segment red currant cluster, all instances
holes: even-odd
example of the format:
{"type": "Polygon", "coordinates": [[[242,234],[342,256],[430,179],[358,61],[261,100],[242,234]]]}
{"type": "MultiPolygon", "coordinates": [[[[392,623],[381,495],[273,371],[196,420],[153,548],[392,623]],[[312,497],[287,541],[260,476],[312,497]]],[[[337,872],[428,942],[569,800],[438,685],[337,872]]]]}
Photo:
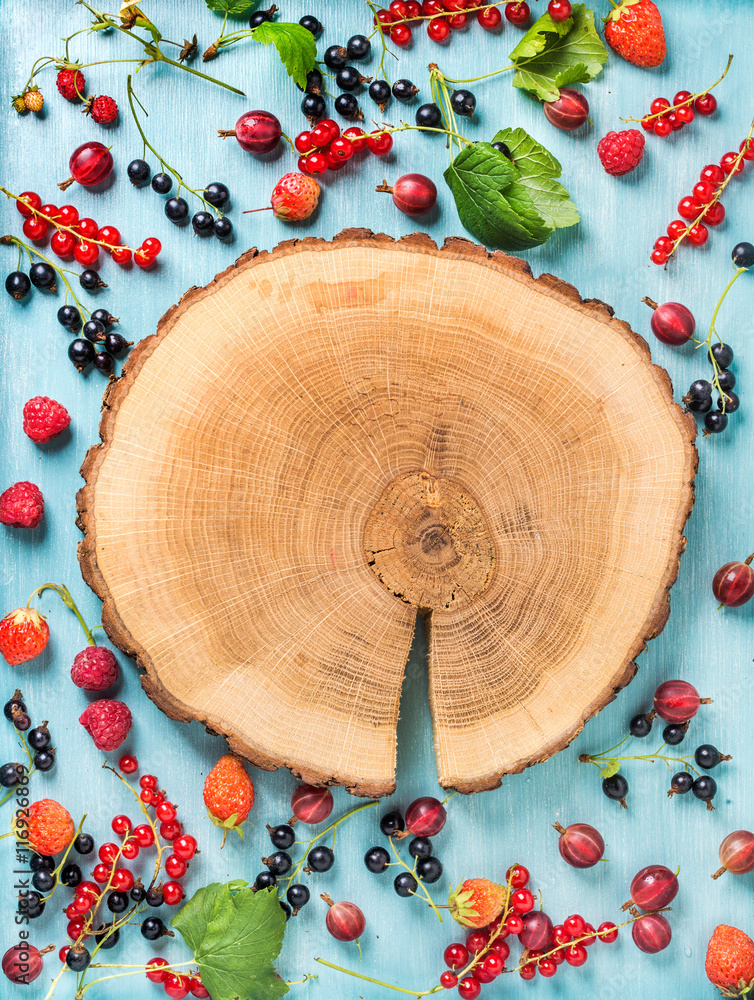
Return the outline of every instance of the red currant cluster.
{"type": "Polygon", "coordinates": [[[369,134],[357,126],[350,127],[341,134],[340,128],[336,122],[331,119],[323,119],[309,131],[299,132],[294,141],[295,149],[301,154],[298,163],[298,168],[303,174],[318,175],[330,170],[336,171],[342,168],[354,154],[367,150],[375,155],[384,156],[391,150],[393,143],[391,134],[383,130],[377,130],[369,134]]]}
{"type": "Polygon", "coordinates": [[[190,994],[197,998],[206,998],[210,996],[203,984],[199,973],[181,974],[171,970],[169,962],[161,957],[154,957],[147,965],[146,977],[153,983],[162,985],[166,995],[174,1000],[182,1000],[190,994]]]}
{"type": "MultiPolygon", "coordinates": [[[[186,872],[187,866],[186,862],[192,858],[198,849],[195,837],[183,833],[182,825],[177,818],[177,808],[166,797],[165,791],[158,790],[158,779],[155,775],[147,774],[141,776],[139,780],[141,791],[139,796],[144,805],[154,810],[156,819],[160,821],[159,834],[161,838],[173,844],[173,853],[167,860],[165,864],[166,873],[172,878],[181,878],[186,872]]],[[[163,890],[165,894],[165,901],[170,905],[176,905],[182,898],[182,887],[176,883],[167,883],[163,890]]]]}
{"type": "Polygon", "coordinates": [[[641,119],[641,124],[645,131],[652,132],[661,137],[667,137],[673,131],[678,131],[695,120],[695,112],[705,116],[713,114],[717,108],[716,98],[710,93],[703,94],[696,97],[686,90],[681,90],[675,96],[672,104],[664,97],[653,100],[650,107],[650,113],[641,119]]]}
{"type": "Polygon", "coordinates": [[[449,969],[440,976],[440,984],[447,989],[457,988],[461,1000],[475,1000],[480,995],[482,986],[492,982],[505,971],[505,964],[512,952],[507,938],[518,937],[523,949],[517,969],[522,979],[533,980],[537,973],[546,978],[552,978],[563,963],[576,967],[584,965],[588,957],[588,949],[597,939],[610,944],[617,939],[619,930],[613,922],[603,922],[597,930],[579,914],[570,915],[562,924],[554,925],[548,915],[535,908],[535,898],[529,886],[530,872],[521,864],[509,869],[506,875],[509,893],[503,912],[485,928],[474,929],[468,934],[464,943],[457,942],[446,946],[444,960],[449,969]]]}
{"type": "MultiPolygon", "coordinates": [[[[496,31],[502,23],[501,4],[484,4],[476,0],[419,0],[392,0],[388,8],[377,11],[374,20],[395,45],[404,46],[412,42],[412,30],[409,22],[416,20],[427,20],[427,35],[437,43],[444,43],[450,38],[451,31],[464,29],[468,26],[470,15],[476,14],[477,21],[486,31],[496,31]]],[[[504,13],[507,20],[514,25],[523,26],[527,24],[531,13],[529,4],[523,0],[513,0],[504,4],[504,13]]],[[[570,0],[550,0],[548,11],[554,21],[563,21],[572,15],[572,5],[570,0]]]]}
{"type": "Polygon", "coordinates": [[[46,239],[50,228],[55,230],[50,239],[50,248],[57,257],[65,259],[72,257],[83,266],[92,267],[98,262],[100,246],[111,254],[114,261],[122,265],[129,264],[132,258],[141,269],[148,269],[154,264],[161,249],[160,241],[154,237],[147,238],[137,251],[123,244],[119,230],[110,224],[102,227],[92,218],[80,218],[78,210],[72,205],[57,206],[51,203],[43,204],[40,196],[34,191],[24,191],[16,199],[16,207],[24,219],[22,228],[25,236],[33,242],[40,242],[46,239]]]}

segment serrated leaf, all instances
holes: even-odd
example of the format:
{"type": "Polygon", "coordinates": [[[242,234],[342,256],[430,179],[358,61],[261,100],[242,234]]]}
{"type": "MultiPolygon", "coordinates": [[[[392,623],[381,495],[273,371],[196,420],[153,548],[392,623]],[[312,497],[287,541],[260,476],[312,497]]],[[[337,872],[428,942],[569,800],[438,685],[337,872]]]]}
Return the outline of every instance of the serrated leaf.
{"type": "Polygon", "coordinates": [[[264,22],[255,29],[253,36],[254,40],[266,45],[273,43],[288,74],[301,88],[305,87],[308,72],[314,68],[317,51],[316,42],[311,32],[296,23],[276,22],[264,22]]]}
{"type": "Polygon", "coordinates": [[[603,779],[607,779],[617,774],[620,769],[620,761],[616,759],[610,759],[605,766],[601,769],[600,774],[603,779]]]}
{"type": "Polygon", "coordinates": [[[245,14],[258,0],[205,0],[207,7],[211,10],[218,13],[227,14],[232,17],[239,17],[245,14]]]}
{"type": "Polygon", "coordinates": [[[255,892],[246,884],[237,880],[226,884],[214,883],[199,889],[171,921],[171,926],[180,933],[193,953],[199,968],[203,984],[214,1000],[275,1000],[288,992],[288,986],[277,975],[273,963],[281,950],[285,929],[285,916],[274,888],[255,892]]]}
{"type": "Polygon", "coordinates": [[[543,14],[528,31],[510,54],[511,61],[516,68],[513,85],[532,93],[543,101],[557,101],[561,88],[570,84],[588,82],[599,74],[609,55],[595,29],[594,14],[583,4],[575,4],[571,17],[561,22],[555,22],[548,13],[543,14]]]}

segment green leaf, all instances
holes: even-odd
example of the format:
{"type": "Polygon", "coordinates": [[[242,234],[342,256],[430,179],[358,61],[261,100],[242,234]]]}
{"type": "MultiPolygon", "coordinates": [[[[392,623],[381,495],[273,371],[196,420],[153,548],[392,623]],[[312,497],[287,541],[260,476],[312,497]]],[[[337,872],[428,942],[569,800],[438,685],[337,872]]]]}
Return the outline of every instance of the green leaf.
{"type": "Polygon", "coordinates": [[[247,883],[236,880],[227,884],[213,883],[198,890],[171,921],[171,926],[180,933],[191,950],[198,965],[203,983],[214,1000],[274,1000],[288,993],[288,987],[283,980],[278,978],[273,963],[281,950],[285,929],[285,916],[274,888],[254,892],[247,883]]]}
{"type": "Polygon", "coordinates": [[[265,45],[274,44],[289,76],[301,87],[305,87],[307,74],[315,65],[317,50],[316,42],[312,33],[296,23],[276,22],[264,22],[254,30],[253,39],[265,45]]]}
{"type": "Polygon", "coordinates": [[[206,4],[209,9],[218,13],[227,14],[232,17],[239,17],[244,15],[252,6],[256,4],[257,0],[205,0],[206,4]]]}
{"type": "Polygon", "coordinates": [[[575,4],[571,18],[556,23],[548,13],[543,14],[528,31],[510,54],[511,61],[516,68],[513,85],[532,93],[544,102],[558,100],[560,88],[571,84],[588,82],[599,74],[609,55],[595,29],[593,12],[583,4],[575,4]]]}
{"type": "Polygon", "coordinates": [[[620,761],[617,759],[610,759],[605,766],[601,769],[600,774],[603,779],[607,779],[617,774],[620,769],[620,761]]]}

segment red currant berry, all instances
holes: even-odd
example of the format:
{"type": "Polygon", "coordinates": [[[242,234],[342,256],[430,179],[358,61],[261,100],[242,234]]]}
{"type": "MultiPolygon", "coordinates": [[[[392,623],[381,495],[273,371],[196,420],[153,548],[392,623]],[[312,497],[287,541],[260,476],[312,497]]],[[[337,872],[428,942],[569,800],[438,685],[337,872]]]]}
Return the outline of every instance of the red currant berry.
{"type": "Polygon", "coordinates": [[[96,239],[99,231],[99,227],[95,220],[87,217],[79,220],[76,227],[78,233],[87,240],[96,239]]]}
{"type": "MultiPolygon", "coordinates": [[[[140,793],[140,798],[143,803],[147,805],[151,805],[155,794],[151,788],[144,788],[140,793]]],[[[115,260],[116,253],[119,253],[121,248],[117,248],[113,255],[115,260]]]]}
{"type": "Polygon", "coordinates": [[[29,240],[36,241],[41,241],[46,237],[48,229],[48,225],[46,221],[37,216],[30,216],[24,220],[22,227],[23,233],[29,240]]]}
{"type": "Polygon", "coordinates": [[[685,123],[679,118],[676,112],[672,112],[667,115],[666,121],[670,124],[673,131],[678,131],[683,128],[685,123]]]}
{"type": "Polygon", "coordinates": [[[717,164],[709,164],[704,167],[700,173],[700,180],[706,180],[713,184],[716,187],[725,180],[725,174],[721,167],[717,164]]]}
{"type": "Polygon", "coordinates": [[[132,830],[132,824],[130,820],[127,816],[120,814],[113,818],[111,825],[114,832],[120,836],[124,836],[132,830]]]}
{"type": "Polygon", "coordinates": [[[85,917],[78,916],[68,922],[66,930],[68,937],[75,941],[80,937],[85,925],[85,917]]]}
{"type": "Polygon", "coordinates": [[[489,935],[485,930],[477,929],[472,931],[467,935],[466,942],[466,947],[470,953],[475,955],[484,950],[487,946],[489,942],[489,935]]]}
{"type": "Polygon", "coordinates": [[[310,131],[303,131],[296,136],[294,140],[294,146],[299,153],[304,154],[312,150],[314,147],[310,131]]]}
{"type": "MultiPolygon", "coordinates": [[[[122,241],[120,231],[115,227],[110,225],[106,225],[99,229],[96,234],[88,234],[107,244],[109,249],[120,245],[122,241]]],[[[124,772],[127,773],[134,773],[132,772],[124,772]]],[[[137,758],[131,758],[135,760],[137,758]]]]}
{"type": "Polygon", "coordinates": [[[343,137],[348,138],[351,142],[353,147],[354,153],[362,152],[367,146],[366,134],[363,129],[357,126],[351,126],[343,132],[343,137]]]}
{"type": "Polygon", "coordinates": [[[467,27],[468,23],[468,14],[461,12],[463,13],[458,13],[448,18],[448,23],[452,30],[461,30],[467,27]]]}
{"type": "Polygon", "coordinates": [[[100,884],[105,884],[109,880],[111,869],[110,865],[103,863],[98,863],[93,870],[92,876],[95,881],[100,884]]]}
{"type": "Polygon", "coordinates": [[[587,949],[581,944],[573,944],[565,950],[565,961],[570,965],[576,967],[584,965],[588,957],[587,949]]]}
{"type": "Polygon", "coordinates": [[[449,971],[445,971],[440,976],[440,984],[446,989],[454,988],[458,983],[458,978],[456,974],[449,971]]]}
{"type": "Polygon", "coordinates": [[[736,165],[736,161],[739,154],[731,151],[723,155],[720,161],[720,165],[726,175],[729,175],[733,173],[738,174],[742,173],[744,168],[743,160],[736,165]]]}
{"type": "Polygon", "coordinates": [[[504,941],[496,940],[491,948],[491,953],[498,955],[504,964],[510,954],[510,946],[504,941]]]}
{"type": "Polygon", "coordinates": [[[674,241],[684,234],[687,228],[686,223],[682,220],[673,220],[668,225],[666,230],[668,235],[674,241]]]}
{"type": "Polygon", "coordinates": [[[122,846],[121,855],[124,859],[131,861],[136,859],[140,852],[140,846],[135,840],[129,840],[122,846]]]}
{"type": "Polygon", "coordinates": [[[339,125],[333,119],[323,119],[318,123],[318,127],[325,128],[329,131],[329,136],[331,141],[339,138],[341,133],[339,125]]]}
{"type": "Polygon", "coordinates": [[[367,147],[372,154],[380,156],[386,155],[392,149],[393,143],[392,135],[380,131],[371,133],[367,137],[367,147]]]}
{"type": "Polygon", "coordinates": [[[466,946],[460,943],[452,943],[446,947],[443,955],[445,963],[450,969],[456,969],[465,967],[468,963],[469,959],[469,951],[466,946]]]}
{"type": "Polygon", "coordinates": [[[708,204],[714,196],[715,192],[715,186],[707,180],[701,180],[692,188],[692,195],[703,205],[708,204]]]}
{"type": "Polygon", "coordinates": [[[516,0],[516,2],[510,2],[506,4],[504,11],[506,19],[511,23],[515,25],[523,25],[527,23],[530,15],[530,9],[528,4],[522,0],[516,0]]]}
{"type": "MultiPolygon", "coordinates": [[[[412,32],[410,27],[406,24],[402,24],[395,25],[390,31],[390,38],[398,47],[403,47],[409,44],[412,40],[412,32]]],[[[453,21],[454,17],[449,20],[453,21]]]]}
{"type": "Polygon", "coordinates": [[[660,119],[655,121],[653,128],[656,135],[660,137],[666,137],[672,132],[672,126],[670,122],[664,119],[660,119]]]}
{"type": "Polygon", "coordinates": [[[445,42],[449,38],[451,31],[446,19],[442,18],[433,18],[427,22],[427,34],[432,41],[439,43],[445,42]]]}
{"type": "Polygon", "coordinates": [[[354,153],[354,143],[348,138],[340,137],[332,141],[330,148],[330,153],[335,157],[344,161],[350,160],[354,153]]]}
{"type": "Polygon", "coordinates": [[[188,866],[186,861],[172,853],[165,862],[165,872],[173,879],[178,879],[183,877],[186,873],[188,866]]]}
{"type": "Polygon", "coordinates": [[[309,133],[312,146],[319,149],[329,144],[332,138],[328,125],[320,122],[309,133]]]}
{"type": "Polygon", "coordinates": [[[506,919],[506,928],[509,934],[514,935],[520,934],[524,926],[522,917],[518,913],[513,913],[506,919]]]}
{"type": "Polygon", "coordinates": [[[486,31],[493,31],[499,28],[502,22],[502,16],[498,8],[492,7],[489,7],[478,10],[477,15],[477,21],[486,31]]]}
{"type": "Polygon", "coordinates": [[[177,974],[169,973],[163,982],[163,987],[166,994],[172,1000],[182,1000],[189,994],[189,978],[177,974]]]}
{"type": "Polygon", "coordinates": [[[308,156],[300,156],[297,163],[297,167],[299,172],[303,174],[308,175],[309,173],[308,162],[308,156]]]}
{"type": "Polygon", "coordinates": [[[594,927],[588,922],[585,927],[585,937],[579,942],[588,948],[596,942],[596,933],[594,927]]]}
{"type": "Polygon", "coordinates": [[[99,255],[99,248],[96,244],[85,241],[79,241],[74,249],[74,257],[78,263],[88,267],[95,264],[99,255]]]}
{"type": "Polygon", "coordinates": [[[751,568],[752,557],[750,555],[745,562],[738,561],[727,563],[718,570],[714,577],[712,587],[714,596],[722,605],[730,607],[739,607],[748,602],[754,594],[754,572],[751,568]]]}
{"type": "Polygon", "coordinates": [[[556,945],[565,945],[569,944],[571,940],[571,936],[566,929],[564,925],[560,924],[553,927],[551,938],[552,943],[556,945]]]}
{"type": "Polygon", "coordinates": [[[672,106],[683,105],[688,105],[690,102],[693,96],[688,90],[682,90],[677,92],[673,99],[672,106]]]}
{"type": "Polygon", "coordinates": [[[694,112],[691,108],[685,107],[679,107],[675,112],[676,118],[684,125],[689,124],[694,121],[695,116],[694,112]]]}
{"type": "Polygon", "coordinates": [[[479,996],[481,992],[481,986],[478,980],[471,976],[465,976],[458,984],[458,993],[461,1000],[476,1000],[479,996]]]}
{"type": "Polygon", "coordinates": [[[651,255],[651,261],[655,264],[660,266],[666,264],[668,259],[668,256],[664,251],[654,250],[651,255]]]}
{"type": "Polygon", "coordinates": [[[190,991],[193,997],[200,998],[204,1000],[210,996],[206,988],[199,977],[192,977],[190,980],[190,991]]]}
{"type": "Polygon", "coordinates": [[[375,25],[380,24],[384,25],[392,23],[394,19],[392,14],[387,10],[379,10],[373,20],[375,25]]]}
{"type": "MultiPolygon", "coordinates": [[[[70,945],[65,945],[60,948],[58,953],[59,959],[62,963],[65,963],[67,954],[70,949],[70,945]]],[[[73,940],[77,940],[74,937],[73,940]]]]}
{"type": "Polygon", "coordinates": [[[504,966],[504,961],[498,954],[490,953],[485,959],[483,966],[484,971],[494,979],[502,973],[504,966]]]}
{"type": "Polygon", "coordinates": [[[116,861],[119,855],[119,849],[117,845],[113,843],[103,843],[98,850],[98,855],[102,863],[111,865],[116,861]]]}
{"type": "Polygon", "coordinates": [[[705,244],[708,238],[708,229],[703,224],[699,223],[689,228],[687,235],[688,242],[694,246],[701,246],[705,244]]]}
{"type": "Polygon", "coordinates": [[[421,17],[422,13],[422,6],[419,0],[407,0],[408,17],[413,18],[421,17]]]}
{"type": "Polygon", "coordinates": [[[306,162],[307,173],[311,175],[318,175],[327,171],[329,165],[327,161],[326,153],[320,150],[307,155],[306,162]]]}
{"type": "MultiPolygon", "coordinates": [[[[744,160],[750,161],[754,160],[754,139],[748,139],[741,142],[738,150],[744,152],[744,160]]],[[[45,207],[43,206],[43,212],[45,207]]]]}
{"type": "Polygon", "coordinates": [[[154,257],[158,256],[162,250],[162,245],[159,239],[155,237],[148,237],[143,242],[141,248],[154,257]]]}
{"type": "Polygon", "coordinates": [[[570,0],[550,0],[547,10],[553,20],[557,22],[563,21],[570,17],[572,13],[572,5],[570,0]]]}
{"type": "Polygon", "coordinates": [[[89,895],[93,900],[97,900],[101,893],[100,888],[93,882],[87,880],[80,883],[76,890],[77,894],[82,895],[89,895]]]}
{"type": "Polygon", "coordinates": [[[163,886],[163,894],[165,903],[170,906],[175,906],[182,901],[184,895],[182,886],[177,881],[168,881],[163,886]]]}
{"type": "Polygon", "coordinates": [[[165,959],[161,957],[154,957],[148,962],[146,968],[146,976],[152,983],[163,983],[168,973],[164,971],[164,967],[169,966],[169,962],[165,959]]]}
{"type": "Polygon", "coordinates": [[[654,249],[661,252],[669,255],[673,248],[675,242],[670,237],[666,236],[657,239],[654,244],[654,249]]]}
{"type": "Polygon", "coordinates": [[[578,914],[573,914],[567,918],[563,923],[564,928],[571,938],[578,938],[584,933],[586,925],[584,918],[578,914]]]}
{"type": "MultiPolygon", "coordinates": [[[[128,774],[135,773],[138,768],[138,761],[136,757],[132,755],[123,755],[119,761],[119,767],[122,772],[128,774]]],[[[103,238],[101,234],[108,230],[114,231],[117,235],[116,245],[120,243],[120,234],[111,227],[104,227],[100,232],[98,238],[103,238]]]]}
{"type": "Polygon", "coordinates": [[[481,984],[487,984],[493,981],[495,977],[486,972],[482,964],[472,969],[471,975],[481,984]]]}
{"type": "MultiPolygon", "coordinates": [[[[686,681],[678,680],[669,680],[659,686],[654,695],[654,708],[657,714],[667,722],[682,724],[688,721],[696,715],[701,703],[700,697],[695,687],[686,681]]],[[[693,334],[693,327],[689,336],[693,334]]]]}
{"type": "Polygon", "coordinates": [[[641,125],[644,130],[648,132],[654,131],[654,119],[649,115],[648,115],[641,119],[641,125]]]}
{"type": "Polygon", "coordinates": [[[171,802],[166,801],[157,806],[155,811],[156,817],[163,822],[169,822],[175,819],[177,814],[175,807],[171,802]]]}
{"type": "Polygon", "coordinates": [[[69,159],[69,168],[71,175],[75,181],[84,186],[91,187],[103,183],[111,174],[113,167],[113,158],[109,149],[101,143],[92,141],[83,144],[76,148],[69,159]]]}
{"type": "Polygon", "coordinates": [[[174,841],[173,846],[173,853],[183,860],[191,860],[197,852],[197,840],[191,835],[183,834],[174,841]]]}
{"type": "Polygon", "coordinates": [[[506,873],[506,883],[515,889],[523,888],[527,886],[530,876],[528,869],[521,865],[517,865],[509,868],[506,873]]]}
{"type": "Polygon", "coordinates": [[[702,206],[693,196],[686,196],[679,201],[677,208],[678,213],[682,218],[690,220],[695,218],[702,212],[702,206]]]}
{"type": "Polygon", "coordinates": [[[74,206],[66,204],[60,207],[58,221],[60,225],[68,227],[74,227],[79,219],[79,215],[78,211],[74,206]]]}
{"type": "Polygon", "coordinates": [[[74,901],[70,902],[64,911],[66,916],[69,921],[78,921],[82,919],[80,912],[76,909],[74,905],[74,901]]]}
{"type": "Polygon", "coordinates": [[[32,213],[32,209],[40,209],[43,205],[40,197],[36,192],[30,191],[25,191],[20,194],[19,198],[16,202],[16,207],[19,213],[25,218],[30,217],[32,213]]]}
{"type": "Polygon", "coordinates": [[[140,848],[147,848],[154,843],[154,833],[150,825],[142,824],[135,827],[132,832],[133,836],[140,848]]]}
{"type": "Polygon", "coordinates": [[[618,927],[611,921],[601,923],[598,929],[598,935],[601,941],[607,943],[613,943],[617,940],[619,931],[618,927]]]}
{"type": "Polygon", "coordinates": [[[172,841],[181,835],[181,824],[176,820],[160,823],[160,836],[167,841],[172,841]]]}
{"type": "Polygon", "coordinates": [[[714,95],[708,93],[697,98],[694,102],[694,109],[700,114],[707,116],[713,114],[717,108],[717,101],[714,95]]]}
{"type": "Polygon", "coordinates": [[[669,945],[672,936],[670,926],[665,917],[658,913],[650,913],[643,916],[632,924],[632,938],[639,949],[646,953],[653,954],[663,950],[669,945]]]}
{"type": "Polygon", "coordinates": [[[388,9],[393,16],[394,21],[406,18],[408,15],[408,10],[406,0],[392,0],[389,4],[388,9]]]}
{"type": "Polygon", "coordinates": [[[663,97],[661,98],[657,98],[653,100],[650,106],[650,112],[653,116],[664,112],[671,106],[669,101],[663,97]]]}
{"type": "Polygon", "coordinates": [[[527,963],[518,970],[521,978],[526,981],[530,981],[534,979],[536,975],[536,966],[531,963],[527,963]]]}
{"type": "Polygon", "coordinates": [[[533,909],[534,903],[534,897],[530,890],[526,889],[515,890],[511,897],[511,904],[512,908],[516,913],[523,914],[527,914],[533,909]]]}
{"type": "Polygon", "coordinates": [[[551,958],[543,958],[537,965],[540,975],[546,978],[551,978],[557,973],[557,965],[555,961],[551,958]]]}
{"type": "Polygon", "coordinates": [[[49,203],[51,204],[43,204],[40,209],[40,214],[53,221],[58,221],[60,211],[56,205],[49,203]]]}
{"type": "Polygon", "coordinates": [[[424,14],[430,16],[442,13],[445,9],[443,2],[443,0],[423,0],[422,5],[422,10],[424,14]]]}
{"type": "Polygon", "coordinates": [[[118,868],[113,874],[112,885],[117,891],[128,892],[133,886],[135,881],[132,873],[129,869],[123,868],[118,868]]]}
{"type": "Polygon", "coordinates": [[[85,894],[81,895],[77,895],[74,899],[72,905],[76,914],[81,914],[85,913],[93,907],[94,901],[89,894],[85,894]]]}
{"type": "Polygon", "coordinates": [[[150,788],[151,789],[156,789],[158,785],[158,779],[155,775],[149,774],[143,774],[139,780],[139,784],[142,789],[150,788]]]}

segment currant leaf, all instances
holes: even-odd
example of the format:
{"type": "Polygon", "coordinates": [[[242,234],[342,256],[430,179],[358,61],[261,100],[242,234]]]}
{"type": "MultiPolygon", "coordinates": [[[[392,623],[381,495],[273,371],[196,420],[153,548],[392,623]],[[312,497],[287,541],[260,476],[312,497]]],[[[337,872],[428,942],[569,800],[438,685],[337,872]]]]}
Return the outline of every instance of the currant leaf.
{"type": "Polygon", "coordinates": [[[232,17],[239,17],[245,14],[256,2],[256,0],[205,0],[207,7],[211,10],[218,13],[227,14],[232,17]]]}
{"type": "Polygon", "coordinates": [[[254,30],[253,39],[265,45],[274,45],[288,74],[302,89],[306,86],[307,74],[315,65],[317,50],[316,42],[312,33],[299,24],[282,22],[264,22],[254,30]]]}

